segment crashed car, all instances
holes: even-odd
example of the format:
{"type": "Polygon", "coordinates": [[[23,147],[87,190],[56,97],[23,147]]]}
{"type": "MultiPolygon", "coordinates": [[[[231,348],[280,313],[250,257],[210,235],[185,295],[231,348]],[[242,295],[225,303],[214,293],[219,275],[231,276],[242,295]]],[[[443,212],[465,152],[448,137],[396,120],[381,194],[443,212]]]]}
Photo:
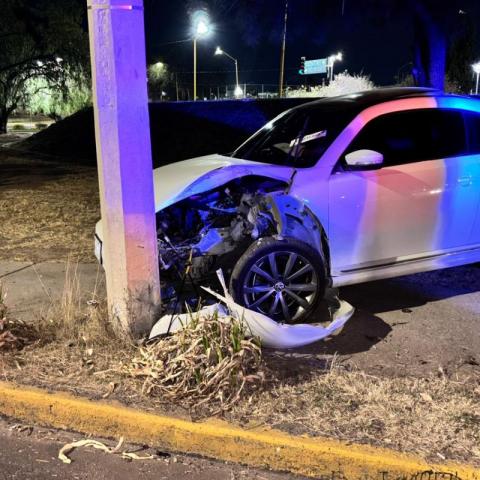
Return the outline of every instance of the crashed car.
{"type": "MultiPolygon", "coordinates": [[[[193,281],[205,282],[220,266],[229,278],[229,291],[237,303],[280,322],[295,323],[316,311],[327,287],[336,287],[480,261],[480,101],[474,98],[446,95],[434,90],[413,88],[391,88],[315,101],[289,110],[266,125],[229,156],[213,155],[188,160],[155,169],[154,176],[160,267],[163,279],[180,278],[187,272],[193,281]]],[[[96,227],[96,253],[101,262],[102,226],[100,221],[96,227]]]]}

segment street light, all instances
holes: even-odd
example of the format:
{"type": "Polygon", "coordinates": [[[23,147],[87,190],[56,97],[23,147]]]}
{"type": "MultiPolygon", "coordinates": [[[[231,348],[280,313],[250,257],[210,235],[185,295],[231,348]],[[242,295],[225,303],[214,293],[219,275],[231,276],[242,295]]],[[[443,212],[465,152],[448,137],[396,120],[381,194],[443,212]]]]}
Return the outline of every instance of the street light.
{"type": "Polygon", "coordinates": [[[475,92],[477,96],[479,92],[480,68],[480,62],[478,62],[474,64],[473,63],[472,68],[473,70],[476,75],[476,88],[475,92]]]}
{"type": "Polygon", "coordinates": [[[210,30],[209,31],[209,26],[205,21],[201,20],[200,20],[197,25],[197,27],[196,32],[198,36],[202,36],[208,34],[210,30]]]}
{"type": "Polygon", "coordinates": [[[210,21],[208,13],[202,10],[197,10],[192,16],[193,49],[194,51],[194,91],[193,96],[195,102],[197,99],[197,40],[201,38],[205,37],[209,35],[211,31],[210,21]]]}
{"type": "Polygon", "coordinates": [[[244,93],[242,89],[239,85],[237,85],[234,91],[234,93],[235,97],[239,98],[243,96],[244,93]]]}
{"type": "Polygon", "coordinates": [[[243,91],[240,86],[239,83],[239,75],[238,64],[238,60],[226,52],[219,46],[218,46],[215,51],[215,55],[224,55],[231,59],[235,63],[236,77],[236,87],[234,93],[236,97],[239,97],[243,95],[243,91]]]}
{"type": "Polygon", "coordinates": [[[329,70],[330,76],[329,81],[332,82],[334,78],[333,72],[334,68],[334,65],[336,61],[341,61],[343,60],[343,56],[342,52],[338,52],[336,55],[332,55],[328,57],[328,62],[327,66],[329,67],[330,71],[329,70]]]}

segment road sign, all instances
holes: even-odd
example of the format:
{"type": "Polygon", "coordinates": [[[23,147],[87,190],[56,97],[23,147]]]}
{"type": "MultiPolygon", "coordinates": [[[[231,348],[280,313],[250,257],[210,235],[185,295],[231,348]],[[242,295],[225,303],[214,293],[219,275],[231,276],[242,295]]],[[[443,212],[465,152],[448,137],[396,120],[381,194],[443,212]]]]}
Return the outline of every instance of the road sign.
{"type": "Polygon", "coordinates": [[[300,70],[300,74],[307,75],[327,73],[327,58],[322,58],[324,59],[308,60],[302,61],[303,69],[300,70]]]}

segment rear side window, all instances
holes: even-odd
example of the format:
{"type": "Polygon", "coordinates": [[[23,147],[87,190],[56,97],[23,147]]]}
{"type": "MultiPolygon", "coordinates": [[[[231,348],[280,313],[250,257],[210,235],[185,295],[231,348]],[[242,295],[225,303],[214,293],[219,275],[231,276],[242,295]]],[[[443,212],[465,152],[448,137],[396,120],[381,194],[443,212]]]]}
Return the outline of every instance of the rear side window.
{"type": "Polygon", "coordinates": [[[467,150],[464,119],[461,111],[444,109],[426,109],[391,113],[378,117],[367,124],[350,145],[346,153],[362,149],[374,150],[384,154],[384,166],[392,166],[423,161],[452,157],[466,154],[467,150]]]}
{"type": "Polygon", "coordinates": [[[480,114],[475,112],[465,112],[464,115],[467,129],[468,145],[468,154],[480,154],[480,114]]]}

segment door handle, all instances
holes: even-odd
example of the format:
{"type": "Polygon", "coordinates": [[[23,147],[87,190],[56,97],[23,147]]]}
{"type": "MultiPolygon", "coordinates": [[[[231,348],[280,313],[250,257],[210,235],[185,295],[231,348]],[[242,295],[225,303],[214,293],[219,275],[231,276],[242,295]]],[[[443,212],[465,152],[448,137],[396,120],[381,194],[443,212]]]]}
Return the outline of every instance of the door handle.
{"type": "Polygon", "coordinates": [[[472,184],[472,177],[470,176],[463,176],[465,177],[460,177],[458,180],[458,184],[465,187],[473,185],[472,184]]]}

